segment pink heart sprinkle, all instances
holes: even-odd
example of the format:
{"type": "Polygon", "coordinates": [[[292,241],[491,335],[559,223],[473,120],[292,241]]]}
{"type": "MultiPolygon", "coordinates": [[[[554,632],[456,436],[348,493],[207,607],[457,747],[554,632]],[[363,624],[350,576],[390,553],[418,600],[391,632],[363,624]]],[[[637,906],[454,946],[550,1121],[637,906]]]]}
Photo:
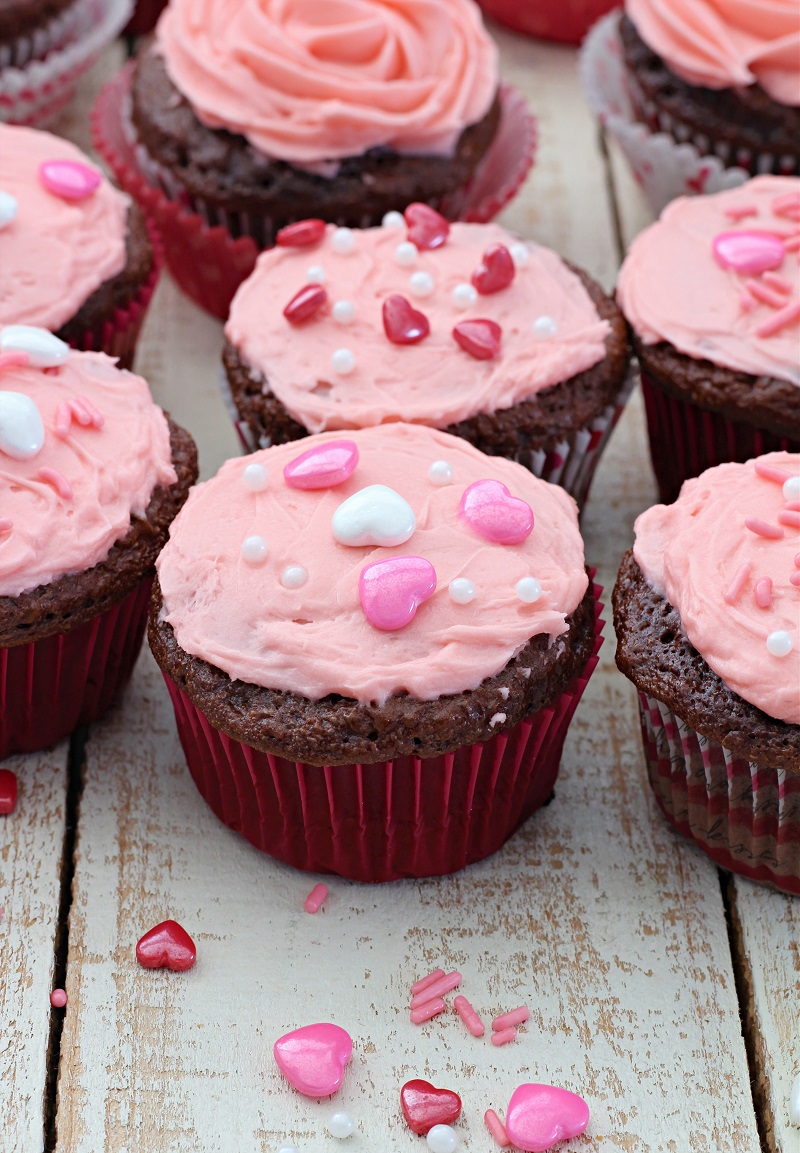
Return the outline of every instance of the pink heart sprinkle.
{"type": "Polygon", "coordinates": [[[273,1052],[278,1067],[285,1078],[298,1092],[310,1097],[321,1097],[333,1095],[341,1086],[345,1067],[352,1058],[352,1038],[343,1028],[330,1023],[318,1023],[299,1028],[283,1036],[274,1043],[273,1052]]]}
{"type": "Polygon", "coordinates": [[[39,168],[39,177],[44,189],[65,200],[77,201],[85,199],[94,193],[101,184],[101,175],[95,170],[80,162],[59,159],[43,162],[39,168]]]}
{"type": "Polygon", "coordinates": [[[404,216],[407,226],[407,239],[421,250],[430,250],[435,249],[445,244],[450,230],[449,222],[443,216],[426,204],[416,202],[409,205],[404,211],[404,216]]]}
{"type": "Polygon", "coordinates": [[[513,1145],[528,1153],[542,1153],[561,1141],[582,1134],[588,1125],[589,1111],[587,1103],[578,1095],[562,1088],[543,1084],[527,1083],[518,1087],[514,1092],[508,1106],[505,1125],[507,1134],[513,1145]]]}
{"type": "Polygon", "coordinates": [[[285,466],[283,473],[285,482],[289,487],[305,490],[328,488],[337,486],[349,478],[355,470],[359,459],[358,449],[354,442],[347,440],[336,440],[319,445],[303,453],[285,466]]]}
{"type": "Polygon", "coordinates": [[[427,317],[420,311],[413,308],[403,296],[395,294],[388,297],[383,303],[382,316],[385,333],[390,342],[397,344],[411,344],[418,343],[430,333],[430,326],[427,317]]]}
{"type": "Polygon", "coordinates": [[[326,290],[319,284],[314,283],[302,287],[291,299],[283,310],[283,315],[289,322],[294,324],[301,323],[316,314],[325,304],[328,298],[326,290]]]}
{"type": "Polygon", "coordinates": [[[724,231],[715,237],[712,243],[713,254],[719,266],[743,275],[758,275],[766,271],[777,269],[784,262],[786,251],[782,238],[772,233],[755,230],[724,231]]]}
{"type": "Polygon", "coordinates": [[[432,564],[423,558],[415,556],[401,556],[378,561],[368,565],[362,570],[359,581],[359,594],[363,610],[368,621],[373,627],[386,631],[398,630],[408,625],[414,619],[418,606],[432,596],[436,589],[437,581],[435,570],[432,564]]]}
{"type": "Polygon", "coordinates": [[[485,479],[474,482],[465,489],[459,507],[459,514],[477,534],[492,542],[506,545],[520,543],[530,535],[534,525],[534,515],[529,505],[521,499],[512,496],[505,485],[493,479],[485,479]]]}
{"type": "Polygon", "coordinates": [[[462,321],[455,325],[452,331],[452,335],[461,348],[475,359],[484,360],[491,359],[499,353],[501,344],[502,328],[494,321],[482,318],[462,321]]]}
{"type": "Polygon", "coordinates": [[[510,252],[504,245],[497,243],[488,247],[484,253],[481,262],[474,272],[471,279],[473,285],[480,294],[492,294],[510,286],[515,276],[515,266],[510,252]]]}
{"type": "Polygon", "coordinates": [[[278,231],[276,235],[276,242],[279,247],[309,247],[318,243],[325,234],[326,226],[325,221],[315,218],[309,218],[286,226],[278,231]]]}

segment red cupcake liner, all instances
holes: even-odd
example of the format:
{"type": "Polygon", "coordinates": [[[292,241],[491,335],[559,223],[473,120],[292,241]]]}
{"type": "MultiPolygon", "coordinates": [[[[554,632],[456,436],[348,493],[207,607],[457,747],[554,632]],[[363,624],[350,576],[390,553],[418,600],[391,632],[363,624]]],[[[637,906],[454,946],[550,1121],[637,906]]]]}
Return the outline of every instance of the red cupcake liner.
{"type": "Polygon", "coordinates": [[[129,679],[140,650],[146,623],[152,578],[148,576],[112,608],[74,629],[27,644],[0,649],[0,758],[45,748],[69,734],[77,727],[94,721],[108,708],[129,679]]]}
{"type": "Polygon", "coordinates": [[[641,379],[647,419],[651,458],[662,503],[672,503],[678,496],[683,482],[718,464],[732,462],[741,463],[769,452],[777,451],[800,452],[800,438],[785,437],[738,422],[734,422],[719,414],[678,399],[663,390],[653,378],[642,371],[641,379]]]}
{"type": "MultiPolygon", "coordinates": [[[[168,174],[158,169],[136,144],[126,114],[130,98],[133,64],[128,65],[102,89],[92,113],[92,134],[94,146],[112,170],[121,186],[131,194],[154,220],[163,238],[166,262],[174,279],[186,294],[209,313],[225,320],[234,292],[253,269],[259,251],[287,221],[273,221],[262,218],[251,224],[259,234],[259,242],[247,234],[235,237],[209,213],[203,216],[203,204],[192,202],[168,174]]],[[[535,122],[519,92],[506,86],[501,90],[502,118],[498,133],[469,186],[440,206],[455,219],[483,222],[491,220],[518,190],[532,165],[536,139],[535,122]]],[[[247,233],[248,221],[239,216],[235,224],[247,233]]],[[[381,223],[366,217],[363,226],[381,223]]]]}
{"type": "Polygon", "coordinates": [[[620,0],[478,0],[479,5],[488,16],[511,29],[533,37],[548,39],[577,45],[581,42],[589,29],[598,19],[619,5],[620,0]]]}
{"type": "Polygon", "coordinates": [[[595,584],[595,640],[593,653],[583,670],[551,705],[488,741],[430,759],[404,755],[385,762],[339,766],[314,766],[259,752],[217,730],[165,672],[164,677],[175,711],[179,737],[192,775],[200,793],[218,817],[259,849],[299,869],[333,873],[358,881],[379,882],[452,873],[497,851],[519,826],[551,797],[569,724],[597,662],[603,631],[601,588],[595,584]]]}
{"type": "Polygon", "coordinates": [[[661,810],[672,824],[724,868],[789,893],[800,894],[800,774],[737,758],[721,744],[693,730],[665,704],[640,692],[640,719],[650,782],[661,810]]]}

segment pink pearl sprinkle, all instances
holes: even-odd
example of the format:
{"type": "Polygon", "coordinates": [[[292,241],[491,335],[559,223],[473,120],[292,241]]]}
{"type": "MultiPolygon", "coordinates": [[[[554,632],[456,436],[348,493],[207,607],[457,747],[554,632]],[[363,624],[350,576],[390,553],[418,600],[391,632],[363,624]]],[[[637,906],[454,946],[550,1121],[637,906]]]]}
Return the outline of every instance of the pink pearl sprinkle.
{"type": "Polygon", "coordinates": [[[771,336],[800,319],[800,299],[778,311],[756,329],[756,336],[760,338],[771,336]]]}
{"type": "Polygon", "coordinates": [[[783,530],[778,526],[770,524],[759,518],[753,517],[746,517],[744,523],[746,527],[755,534],[767,539],[783,539],[783,530]]]}
{"type": "Polygon", "coordinates": [[[425,977],[418,980],[412,986],[411,991],[412,997],[427,988],[440,978],[445,976],[445,972],[442,968],[437,968],[425,977]]]}
{"type": "Polygon", "coordinates": [[[799,552],[795,555],[794,559],[794,563],[796,567],[800,568],[800,552],[799,552]]]}
{"type": "Polygon", "coordinates": [[[464,995],[459,995],[454,998],[453,1004],[461,1019],[471,1034],[475,1037],[479,1037],[483,1035],[485,1031],[485,1027],[478,1014],[464,995]]]}
{"type": "Polygon", "coordinates": [[[770,577],[765,577],[758,580],[755,585],[754,592],[754,596],[756,603],[760,608],[767,609],[771,606],[772,598],[772,581],[770,577]]]}
{"type": "Polygon", "coordinates": [[[460,984],[463,976],[458,972],[453,971],[430,985],[420,993],[412,997],[411,1008],[416,1009],[432,999],[442,997],[460,984]]]}
{"type": "Polygon", "coordinates": [[[66,993],[63,989],[57,988],[51,992],[50,998],[50,1002],[53,1007],[61,1009],[65,1007],[68,999],[66,993]]]}
{"type": "Polygon", "coordinates": [[[516,1009],[508,1012],[493,1019],[492,1024],[492,1029],[497,1032],[502,1031],[511,1026],[515,1026],[524,1023],[529,1019],[530,1015],[529,1009],[523,1005],[516,1009]]]}
{"type": "Polygon", "coordinates": [[[491,1109],[487,1109],[484,1115],[484,1120],[485,1124],[496,1144],[501,1148],[507,1148],[510,1144],[510,1140],[506,1132],[505,1127],[495,1111],[491,1109]]]}
{"type": "Polygon", "coordinates": [[[305,910],[311,914],[317,913],[322,906],[328,895],[328,887],[323,883],[318,883],[312,889],[305,899],[304,906],[305,910]]]}
{"type": "Polygon", "coordinates": [[[782,485],[790,478],[792,474],[785,470],[779,468],[757,459],[754,463],[754,471],[761,477],[775,482],[782,485]]]}
{"type": "Polygon", "coordinates": [[[795,587],[800,587],[800,571],[794,571],[790,576],[790,583],[795,587]]]}
{"type": "Polygon", "coordinates": [[[444,1012],[446,1005],[443,999],[439,998],[430,1001],[418,1008],[410,1010],[410,1021],[415,1024],[421,1024],[444,1012]]]}
{"type": "Polygon", "coordinates": [[[492,1032],[491,1039],[491,1044],[497,1047],[502,1046],[514,1040],[517,1035],[517,1030],[512,1027],[492,1032]]]}
{"type": "Polygon", "coordinates": [[[777,514],[777,519],[780,524],[792,527],[800,527],[800,512],[789,509],[784,509],[777,514]]]}
{"type": "Polygon", "coordinates": [[[724,595],[724,599],[727,604],[731,605],[735,604],[739,597],[749,576],[749,565],[746,563],[739,568],[724,595]]]}
{"type": "Polygon", "coordinates": [[[37,475],[40,480],[51,485],[62,499],[70,501],[73,497],[73,490],[71,485],[67,478],[57,471],[46,466],[40,468],[37,475]]]}

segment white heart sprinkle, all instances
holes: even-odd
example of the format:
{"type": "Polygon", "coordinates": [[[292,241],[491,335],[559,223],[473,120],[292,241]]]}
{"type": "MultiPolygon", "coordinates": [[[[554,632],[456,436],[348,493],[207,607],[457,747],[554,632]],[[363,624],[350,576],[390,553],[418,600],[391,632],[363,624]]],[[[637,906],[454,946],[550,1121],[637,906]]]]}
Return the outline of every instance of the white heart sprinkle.
{"type": "Polygon", "coordinates": [[[388,486],[372,485],[358,491],[342,503],[333,514],[332,531],[335,538],[341,544],[354,547],[370,545],[389,547],[403,543],[411,537],[416,527],[416,520],[412,509],[402,496],[388,486]]]}
{"type": "Polygon", "coordinates": [[[0,450],[8,456],[20,460],[28,460],[38,455],[44,444],[44,428],[40,412],[31,398],[23,394],[11,391],[0,392],[0,450]]]}
{"type": "Polygon", "coordinates": [[[26,325],[10,325],[0,330],[0,352],[24,352],[28,354],[32,367],[55,367],[64,363],[70,351],[69,345],[45,329],[26,325]]]}
{"type": "Polygon", "coordinates": [[[15,197],[8,193],[0,190],[0,231],[12,222],[16,216],[18,208],[18,203],[15,197]]]}

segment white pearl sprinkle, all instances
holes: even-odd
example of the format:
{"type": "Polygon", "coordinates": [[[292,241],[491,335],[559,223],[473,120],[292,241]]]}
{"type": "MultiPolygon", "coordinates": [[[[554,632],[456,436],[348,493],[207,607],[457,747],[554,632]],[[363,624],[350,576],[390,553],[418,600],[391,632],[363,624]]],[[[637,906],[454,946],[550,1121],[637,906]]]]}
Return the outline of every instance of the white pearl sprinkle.
{"type": "Polygon", "coordinates": [[[348,375],[354,371],[356,364],[356,360],[352,350],[345,348],[339,348],[332,353],[331,362],[333,370],[340,375],[348,375]]]}
{"type": "Polygon", "coordinates": [[[252,491],[262,491],[266,489],[268,484],[268,472],[265,466],[257,463],[250,463],[243,469],[242,476],[243,481],[246,487],[252,491]]]}
{"type": "Polygon", "coordinates": [[[285,1142],[280,1145],[276,1151],[276,1153],[299,1153],[298,1149],[293,1143],[289,1142],[285,1142]]]}
{"type": "Polygon", "coordinates": [[[331,245],[333,249],[337,254],[344,255],[351,253],[355,250],[356,240],[353,230],[347,227],[339,227],[334,232],[331,239],[331,245]]]}
{"type": "Polygon", "coordinates": [[[789,1113],[790,1123],[794,1126],[800,1127],[800,1072],[795,1078],[791,1089],[789,1107],[789,1113]]]}
{"type": "Polygon", "coordinates": [[[509,251],[515,266],[517,269],[526,267],[529,263],[530,253],[527,245],[523,243],[519,242],[511,245],[509,251]]]}
{"type": "Polygon", "coordinates": [[[385,214],[382,219],[382,227],[390,229],[397,229],[405,227],[405,220],[403,214],[397,211],[390,211],[385,214]]]}
{"type": "Polygon", "coordinates": [[[449,462],[442,460],[436,460],[430,466],[428,472],[429,479],[435,485],[440,486],[444,486],[451,483],[453,476],[453,469],[449,462]]]}
{"type": "Polygon", "coordinates": [[[297,565],[291,565],[286,567],[281,575],[280,581],[283,586],[288,589],[293,589],[301,587],[305,584],[308,578],[307,570],[301,566],[297,565]]]}
{"type": "Polygon", "coordinates": [[[533,331],[536,336],[543,338],[553,336],[557,333],[557,326],[554,320],[550,316],[543,315],[536,318],[533,324],[533,331]]]}
{"type": "Polygon", "coordinates": [[[405,266],[413,265],[416,261],[418,256],[418,251],[415,245],[411,242],[405,241],[398,245],[395,250],[394,255],[395,261],[399,264],[405,266]]]}
{"type": "Polygon", "coordinates": [[[433,1153],[454,1153],[458,1147],[459,1141],[456,1131],[450,1125],[438,1124],[429,1129],[426,1140],[429,1150],[433,1153]]]}
{"type": "Polygon", "coordinates": [[[800,476],[793,476],[786,480],[783,485],[783,496],[787,501],[800,499],[800,476]]]}
{"type": "Polygon", "coordinates": [[[355,306],[351,301],[345,300],[338,300],[333,304],[332,314],[334,321],[340,324],[345,325],[352,323],[355,318],[356,311],[355,306]]]}
{"type": "Polygon", "coordinates": [[[474,304],[477,299],[477,291],[474,286],[468,283],[460,283],[454,287],[452,294],[453,304],[460,310],[465,310],[474,304]]]}
{"type": "Polygon", "coordinates": [[[0,231],[13,221],[17,213],[18,203],[15,197],[8,193],[0,190],[0,231]]]}
{"type": "Polygon", "coordinates": [[[417,271],[410,276],[409,281],[409,290],[412,295],[416,297],[422,298],[430,296],[433,292],[435,287],[433,278],[429,273],[422,271],[417,271]]]}
{"type": "Polygon", "coordinates": [[[526,577],[518,581],[515,588],[518,598],[525,603],[529,604],[537,601],[542,596],[542,589],[538,580],[532,577],[526,577]]]}
{"type": "Polygon", "coordinates": [[[451,581],[448,587],[449,596],[454,603],[459,604],[466,604],[472,601],[476,594],[475,586],[473,582],[466,578],[460,577],[451,581]]]}
{"type": "Polygon", "coordinates": [[[263,537],[256,535],[252,535],[245,538],[241,546],[241,557],[248,563],[252,565],[257,565],[263,563],[267,555],[267,544],[263,537]]]}
{"type": "Polygon", "coordinates": [[[325,283],[326,279],[326,274],[324,268],[319,265],[312,265],[307,268],[306,273],[306,280],[310,283],[325,283]]]}
{"type": "Polygon", "coordinates": [[[338,1139],[344,1139],[349,1137],[355,1132],[355,1125],[352,1116],[346,1111],[339,1111],[331,1115],[327,1123],[328,1132],[334,1137],[338,1139]]]}
{"type": "Polygon", "coordinates": [[[769,653],[776,657],[785,657],[793,650],[793,641],[789,632],[785,630],[776,630],[769,634],[766,640],[766,646],[769,653]]]}

